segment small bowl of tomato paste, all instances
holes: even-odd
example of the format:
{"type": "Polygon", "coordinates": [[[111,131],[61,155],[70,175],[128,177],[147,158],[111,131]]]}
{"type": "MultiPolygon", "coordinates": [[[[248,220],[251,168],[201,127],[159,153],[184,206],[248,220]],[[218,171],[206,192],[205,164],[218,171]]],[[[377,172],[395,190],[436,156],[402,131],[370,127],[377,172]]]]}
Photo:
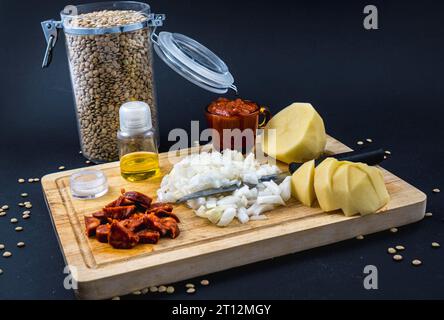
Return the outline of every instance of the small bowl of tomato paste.
{"type": "Polygon", "coordinates": [[[206,109],[206,117],[209,128],[213,129],[212,136],[212,142],[215,149],[220,150],[230,149],[244,152],[248,152],[254,147],[256,139],[257,129],[264,127],[270,119],[271,115],[269,111],[266,107],[261,107],[256,103],[248,100],[244,100],[239,98],[232,100],[225,98],[220,98],[210,104],[206,109]]]}

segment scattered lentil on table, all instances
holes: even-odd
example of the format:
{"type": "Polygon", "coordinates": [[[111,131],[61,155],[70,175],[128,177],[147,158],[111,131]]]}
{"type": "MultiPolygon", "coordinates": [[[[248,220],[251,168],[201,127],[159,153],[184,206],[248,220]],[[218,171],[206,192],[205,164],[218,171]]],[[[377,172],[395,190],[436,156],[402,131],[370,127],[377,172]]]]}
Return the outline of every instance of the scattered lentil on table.
{"type": "Polygon", "coordinates": [[[24,183],[25,181],[25,179],[21,178],[19,180],[18,178],[18,183],[24,183]]]}
{"type": "Polygon", "coordinates": [[[374,141],[372,139],[368,138],[366,140],[368,143],[372,143],[374,141]]]}
{"type": "Polygon", "coordinates": [[[365,143],[362,141],[358,141],[357,143],[358,145],[362,145],[365,143]]]}
{"type": "Polygon", "coordinates": [[[433,215],[434,214],[430,212],[426,212],[428,213],[425,213],[425,217],[432,217],[433,215]]]}
{"type": "Polygon", "coordinates": [[[12,253],[8,251],[6,251],[3,253],[3,257],[8,258],[12,256],[12,253]]]}
{"type": "Polygon", "coordinates": [[[168,286],[166,292],[169,294],[173,294],[175,292],[175,288],[172,286],[168,286]]]}
{"type": "Polygon", "coordinates": [[[394,233],[398,232],[398,228],[392,228],[391,227],[390,232],[394,233]]]}
{"type": "Polygon", "coordinates": [[[401,245],[397,245],[396,247],[395,245],[395,249],[399,251],[401,251],[405,250],[405,247],[401,245]]]}
{"type": "Polygon", "coordinates": [[[24,242],[18,242],[17,245],[17,247],[22,248],[26,245],[25,244],[24,242]]]}
{"type": "Polygon", "coordinates": [[[159,285],[158,291],[159,293],[163,293],[166,292],[166,288],[167,290],[166,286],[162,286],[164,285],[160,286],[159,285]]]}
{"type": "Polygon", "coordinates": [[[150,289],[150,292],[154,293],[158,292],[158,287],[154,286],[150,287],[149,291],[150,289]]]}
{"type": "Polygon", "coordinates": [[[16,226],[15,231],[20,232],[24,230],[23,227],[17,227],[16,226]]]}
{"type": "Polygon", "coordinates": [[[393,259],[396,261],[401,261],[403,258],[401,255],[397,254],[393,256],[393,259]]]}
{"type": "Polygon", "coordinates": [[[204,280],[201,281],[201,285],[204,286],[208,286],[209,284],[209,280],[204,279],[204,280]]]}
{"type": "Polygon", "coordinates": [[[188,288],[186,292],[189,294],[192,294],[196,292],[196,289],[194,288],[189,288],[189,290],[188,288]]]}
{"type": "Polygon", "coordinates": [[[364,236],[362,235],[360,235],[355,238],[358,240],[363,240],[364,238],[364,236]]]}
{"type": "Polygon", "coordinates": [[[432,190],[434,193],[440,193],[440,189],[436,188],[432,190]]]}
{"type": "Polygon", "coordinates": [[[387,249],[387,252],[390,254],[394,254],[398,251],[394,248],[391,247],[387,249]]]}
{"type": "Polygon", "coordinates": [[[440,248],[440,244],[437,242],[432,242],[431,246],[433,247],[431,248],[440,248]]]}
{"type": "Polygon", "coordinates": [[[422,265],[422,261],[418,259],[414,259],[413,261],[412,259],[412,265],[417,266],[418,266],[422,265]]]}

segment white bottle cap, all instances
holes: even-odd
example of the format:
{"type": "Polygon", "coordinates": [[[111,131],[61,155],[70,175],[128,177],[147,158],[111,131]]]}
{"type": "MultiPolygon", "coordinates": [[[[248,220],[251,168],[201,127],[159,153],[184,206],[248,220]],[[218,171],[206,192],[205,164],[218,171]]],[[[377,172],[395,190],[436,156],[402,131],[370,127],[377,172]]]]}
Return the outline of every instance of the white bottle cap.
{"type": "Polygon", "coordinates": [[[120,116],[120,130],[131,134],[142,133],[152,129],[152,125],[151,112],[149,107],[147,103],[139,101],[135,101],[131,102],[128,102],[122,105],[119,112],[120,116]]]}
{"type": "Polygon", "coordinates": [[[71,193],[74,198],[81,199],[95,199],[100,197],[104,195],[108,192],[108,183],[107,178],[103,172],[99,170],[89,169],[72,174],[70,178],[70,185],[71,193]]]}

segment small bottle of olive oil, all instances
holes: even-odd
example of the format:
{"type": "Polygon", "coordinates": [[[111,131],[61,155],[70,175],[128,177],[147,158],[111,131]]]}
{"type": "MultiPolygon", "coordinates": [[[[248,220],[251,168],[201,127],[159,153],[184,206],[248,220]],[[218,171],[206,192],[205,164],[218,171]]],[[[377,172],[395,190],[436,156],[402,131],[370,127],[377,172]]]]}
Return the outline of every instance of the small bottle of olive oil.
{"type": "Polygon", "coordinates": [[[157,145],[155,137],[155,133],[152,127],[151,111],[148,105],[143,102],[136,101],[123,104],[120,109],[120,130],[117,135],[119,147],[121,173],[122,177],[131,182],[135,182],[142,181],[155,176],[159,174],[159,161],[157,145]]]}

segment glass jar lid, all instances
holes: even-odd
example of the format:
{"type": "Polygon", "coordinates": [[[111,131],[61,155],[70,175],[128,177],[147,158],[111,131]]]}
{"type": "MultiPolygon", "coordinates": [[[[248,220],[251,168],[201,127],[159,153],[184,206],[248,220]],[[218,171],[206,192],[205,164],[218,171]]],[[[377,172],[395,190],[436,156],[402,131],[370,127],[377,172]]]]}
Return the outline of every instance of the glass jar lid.
{"type": "Polygon", "coordinates": [[[74,198],[81,199],[95,199],[100,197],[104,195],[108,192],[108,183],[107,179],[105,175],[102,171],[98,170],[85,170],[72,174],[70,178],[70,185],[71,193],[74,198]]]}
{"type": "Polygon", "coordinates": [[[221,94],[226,93],[230,88],[236,91],[238,90],[234,84],[234,79],[225,63],[214,53],[198,42],[182,34],[166,32],[160,32],[158,35],[153,33],[153,42],[154,48],[159,57],[171,68],[186,79],[199,86],[209,91],[221,94]]]}

